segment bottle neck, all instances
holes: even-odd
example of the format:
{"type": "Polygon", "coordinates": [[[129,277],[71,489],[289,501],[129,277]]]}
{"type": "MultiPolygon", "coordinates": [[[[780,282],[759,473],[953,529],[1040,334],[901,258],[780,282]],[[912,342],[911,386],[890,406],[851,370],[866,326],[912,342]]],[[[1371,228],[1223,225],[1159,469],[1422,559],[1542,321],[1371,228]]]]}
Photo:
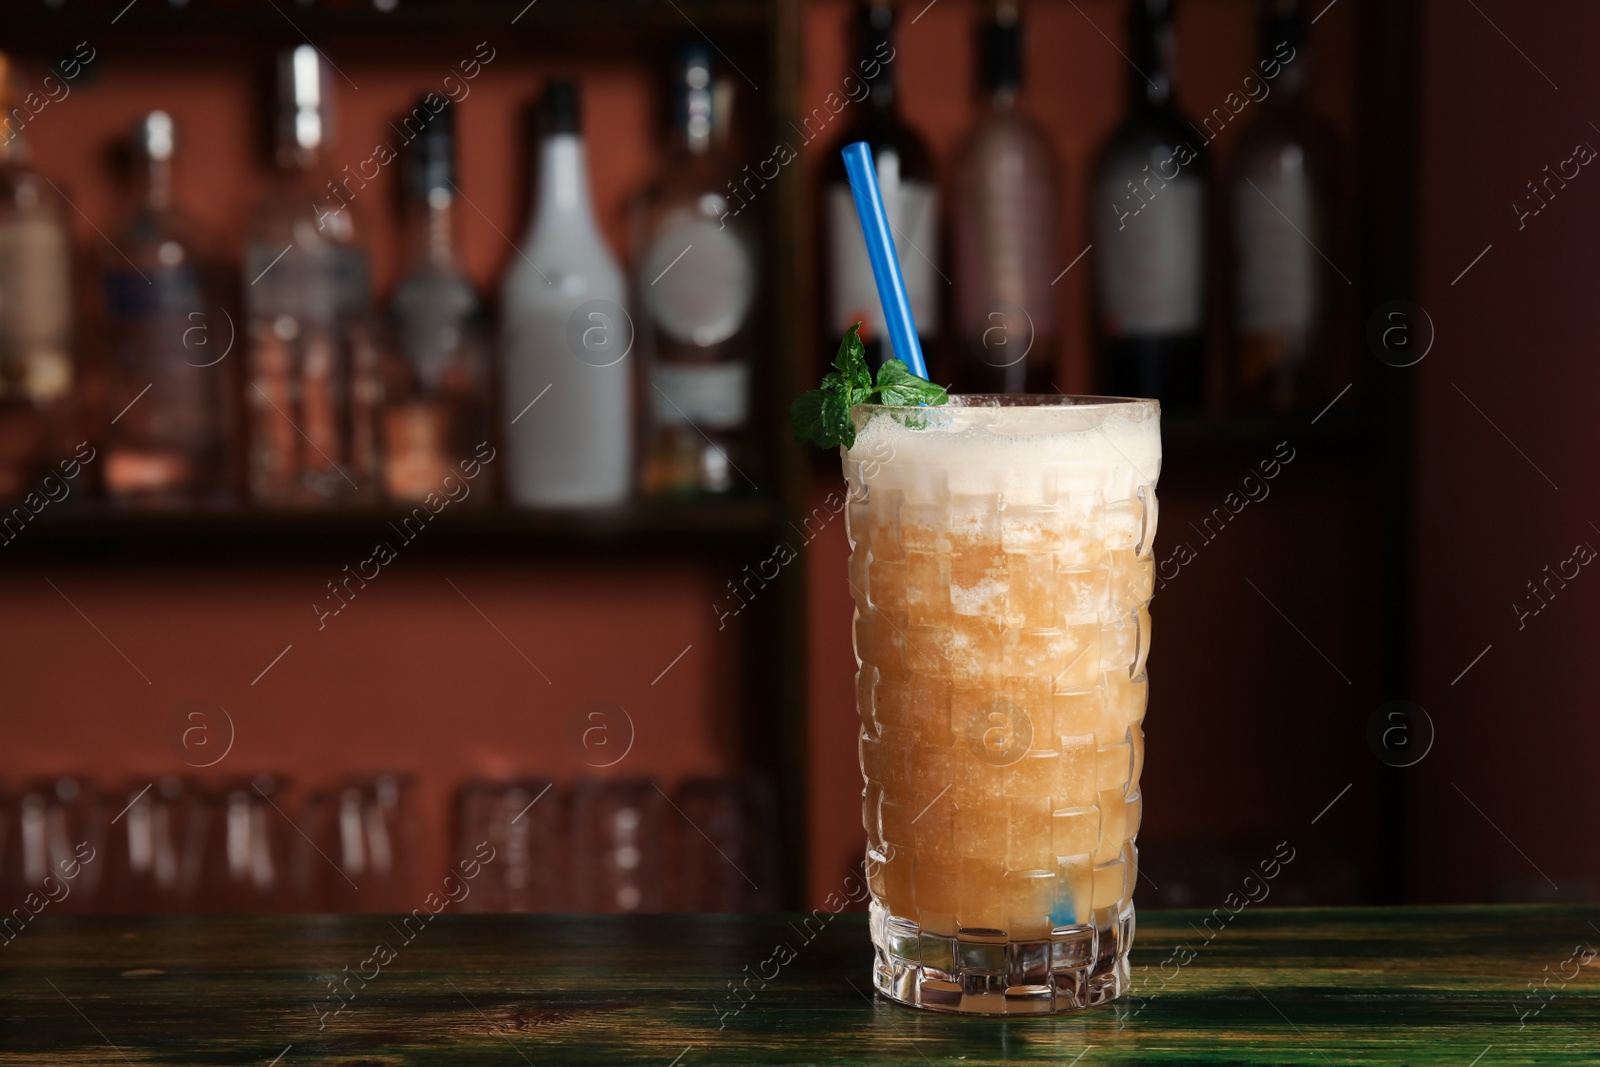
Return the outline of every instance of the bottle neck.
{"type": "Polygon", "coordinates": [[[284,170],[314,172],[322,169],[324,154],[320,147],[308,147],[292,142],[280,143],[276,153],[276,161],[279,168],[284,170]]]}
{"type": "Polygon", "coordinates": [[[886,75],[871,85],[867,101],[869,112],[879,118],[887,120],[896,116],[896,87],[892,79],[886,75]]]}
{"type": "Polygon", "coordinates": [[[410,261],[414,268],[443,272],[457,270],[457,261],[454,240],[455,198],[447,189],[437,188],[429,191],[426,197],[411,200],[409,208],[411,240],[410,261]]]}
{"type": "Polygon", "coordinates": [[[152,213],[164,213],[173,206],[173,186],[171,161],[167,159],[151,159],[146,160],[141,200],[146,210],[152,213]]]}
{"type": "Polygon", "coordinates": [[[1135,109],[1161,110],[1171,106],[1175,56],[1174,37],[1170,18],[1144,14],[1136,19],[1131,37],[1132,52],[1128,86],[1130,103],[1135,109]]]}
{"type": "Polygon", "coordinates": [[[703,157],[710,153],[712,141],[709,128],[704,130],[688,129],[680,129],[677,141],[677,148],[683,153],[693,157],[703,157]]]}
{"type": "Polygon", "coordinates": [[[684,80],[677,86],[673,146],[680,155],[701,157],[710,153],[715,118],[714,96],[708,68],[694,64],[684,75],[684,80]]]}
{"type": "Polygon", "coordinates": [[[699,159],[711,155],[713,148],[712,124],[709,116],[699,121],[681,122],[676,125],[669,146],[671,153],[680,160],[684,158],[699,159]]]}
{"type": "Polygon", "coordinates": [[[855,69],[861,72],[869,90],[866,102],[869,112],[884,120],[894,118],[896,103],[896,79],[893,61],[897,55],[892,39],[892,28],[886,24],[863,28],[859,37],[855,69]]]}
{"type": "Polygon", "coordinates": [[[1280,73],[1274,88],[1274,96],[1279,97],[1284,104],[1303,102],[1308,85],[1308,57],[1306,48],[1302,45],[1292,51],[1276,47],[1265,49],[1264,62],[1280,64],[1280,73]],[[1284,54],[1290,57],[1286,62],[1283,58],[1284,54]]]}
{"type": "Polygon", "coordinates": [[[574,220],[581,220],[593,226],[593,213],[590,199],[585,147],[580,135],[567,133],[547,136],[541,144],[537,193],[538,201],[533,223],[536,230],[547,225],[569,224],[574,220]]]}
{"type": "Polygon", "coordinates": [[[989,100],[991,110],[995,113],[1005,115],[1013,114],[1017,109],[1019,86],[1012,84],[1008,85],[1003,84],[993,88],[990,92],[989,100]]]}

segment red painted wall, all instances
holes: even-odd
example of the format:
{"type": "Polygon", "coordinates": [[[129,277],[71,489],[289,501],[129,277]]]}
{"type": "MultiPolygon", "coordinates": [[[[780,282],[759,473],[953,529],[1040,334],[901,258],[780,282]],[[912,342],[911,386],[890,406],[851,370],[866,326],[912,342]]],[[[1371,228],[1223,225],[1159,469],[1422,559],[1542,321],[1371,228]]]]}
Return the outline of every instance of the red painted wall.
{"type": "MultiPolygon", "coordinates": [[[[710,607],[720,581],[696,569],[660,569],[631,564],[581,567],[440,560],[418,538],[320,631],[310,606],[345,564],[365,557],[363,544],[317,565],[177,566],[146,570],[45,567],[0,575],[0,662],[6,675],[4,769],[7,780],[39,773],[87,772],[115,786],[188,771],[171,741],[171,719],[192,703],[221,705],[235,724],[234,748],[205,778],[288,771],[297,787],[314,786],[343,774],[390,770],[416,773],[419,895],[450,862],[448,808],[455,785],[475,776],[592,777],[654,775],[669,789],[682,776],[727,773],[738,766],[738,730],[728,721],[737,702],[744,638],[734,626],[718,633],[710,607]],[[636,733],[631,753],[606,772],[587,767],[614,757],[582,749],[579,707],[596,699],[626,708],[636,733]]],[[[213,735],[221,748],[223,728],[213,717],[213,735]]],[[[627,728],[613,725],[619,751],[627,728]]],[[[189,763],[210,757],[191,750],[189,763]]]]}
{"type": "Polygon", "coordinates": [[[1525,585],[1567,560],[1579,542],[1600,548],[1593,410],[1600,374],[1591,352],[1600,317],[1591,289],[1600,271],[1600,175],[1591,164],[1520,227],[1512,204],[1531,200],[1526,184],[1570,157],[1579,142],[1600,148],[1590,102],[1600,86],[1587,46],[1600,34],[1600,9],[1574,2],[1530,7],[1499,0],[1480,0],[1482,13],[1447,2],[1426,3],[1421,199],[1421,302],[1433,319],[1439,338],[1427,359],[1413,370],[1420,393],[1416,609],[1417,699],[1433,716],[1439,734],[1434,754],[1417,768],[1413,878],[1423,899],[1448,901],[1561,895],[1593,899],[1600,884],[1600,859],[1591,845],[1600,831],[1600,800],[1591,789],[1600,729],[1593,707],[1598,673],[1591,639],[1600,623],[1600,583],[1587,567],[1522,624],[1512,605],[1538,606],[1525,585]]]}

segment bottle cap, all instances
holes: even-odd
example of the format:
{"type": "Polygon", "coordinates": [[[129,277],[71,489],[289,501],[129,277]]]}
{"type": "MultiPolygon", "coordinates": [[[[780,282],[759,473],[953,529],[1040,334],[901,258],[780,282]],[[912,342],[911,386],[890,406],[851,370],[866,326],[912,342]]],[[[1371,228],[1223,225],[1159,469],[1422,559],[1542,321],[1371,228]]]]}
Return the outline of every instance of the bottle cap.
{"type": "Polygon", "coordinates": [[[1302,7],[1299,0],[1263,0],[1260,24],[1261,44],[1263,55],[1271,55],[1283,44],[1287,44],[1294,51],[1303,46],[1305,33],[1302,7]]]}
{"type": "Polygon", "coordinates": [[[895,15],[893,3],[889,0],[863,0],[858,15],[864,31],[886,34],[891,30],[895,15]]]}
{"type": "Polygon", "coordinates": [[[580,95],[578,84],[569,80],[555,80],[547,84],[541,97],[539,111],[546,135],[579,133],[581,126],[580,95]]]}
{"type": "Polygon", "coordinates": [[[144,115],[135,126],[133,133],[134,150],[142,157],[154,161],[170,161],[174,152],[176,136],[175,125],[169,114],[161,110],[155,110],[144,115]]]}
{"type": "Polygon", "coordinates": [[[1130,36],[1130,42],[1135,49],[1139,48],[1141,40],[1170,29],[1174,15],[1173,0],[1134,0],[1128,11],[1128,25],[1130,36]]]}
{"type": "MultiPolygon", "coordinates": [[[[856,35],[858,56],[863,59],[878,59],[885,54],[892,54],[892,35],[895,13],[893,5],[887,0],[863,0],[857,11],[856,35]]],[[[879,63],[873,77],[862,71],[862,77],[871,86],[892,84],[888,63],[879,63]]]]}
{"type": "Polygon", "coordinates": [[[689,37],[678,46],[674,64],[674,123],[686,132],[690,145],[698,148],[709,143],[713,123],[716,119],[711,50],[701,38],[689,37]]]}
{"type": "Polygon", "coordinates": [[[332,83],[330,69],[315,47],[305,44],[280,53],[278,66],[279,142],[281,146],[309,150],[331,144],[333,137],[332,83]]]}
{"type": "Polygon", "coordinates": [[[981,24],[979,34],[980,80],[984,87],[991,90],[1016,89],[1022,85],[1023,51],[1022,29],[1017,3],[1003,1],[996,4],[993,15],[981,24]]]}
{"type": "Polygon", "coordinates": [[[1172,68],[1174,43],[1172,23],[1173,13],[1173,0],[1134,0],[1130,7],[1128,25],[1133,81],[1137,91],[1152,103],[1161,104],[1171,99],[1170,72],[1172,68]]]}
{"type": "Polygon", "coordinates": [[[424,200],[431,192],[439,189],[450,190],[456,177],[455,154],[454,106],[448,100],[436,114],[427,106],[427,97],[416,103],[408,117],[421,116],[426,120],[415,137],[406,147],[405,170],[406,189],[411,196],[424,200]]]}

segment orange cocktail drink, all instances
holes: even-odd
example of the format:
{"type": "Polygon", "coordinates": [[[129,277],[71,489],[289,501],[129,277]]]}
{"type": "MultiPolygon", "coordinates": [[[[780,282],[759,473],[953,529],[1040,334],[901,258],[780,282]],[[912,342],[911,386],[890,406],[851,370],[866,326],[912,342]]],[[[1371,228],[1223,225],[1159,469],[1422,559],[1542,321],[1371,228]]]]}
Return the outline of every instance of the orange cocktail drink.
{"type": "Polygon", "coordinates": [[[846,450],[862,760],[877,989],[904,1003],[941,1011],[1001,1014],[1073,1010],[1107,1002],[1126,991],[1133,927],[1143,739],[1160,445],[1158,405],[1154,401],[1034,396],[955,396],[943,407],[856,407],[856,443],[846,450]]]}

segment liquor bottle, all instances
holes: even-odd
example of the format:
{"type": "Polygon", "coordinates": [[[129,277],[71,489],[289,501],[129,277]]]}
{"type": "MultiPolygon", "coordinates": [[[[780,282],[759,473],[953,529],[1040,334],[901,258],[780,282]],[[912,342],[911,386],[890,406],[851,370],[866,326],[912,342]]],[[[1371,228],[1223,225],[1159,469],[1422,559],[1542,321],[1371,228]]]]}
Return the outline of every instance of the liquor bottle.
{"type": "Polygon", "coordinates": [[[1317,249],[1327,250],[1336,232],[1331,216],[1336,180],[1337,137],[1328,121],[1312,112],[1307,101],[1308,67],[1302,9],[1298,0],[1265,0],[1261,25],[1261,73],[1277,72],[1277,79],[1262,82],[1271,88],[1251,126],[1242,134],[1235,160],[1232,188],[1236,346],[1235,386],[1241,406],[1282,412],[1319,403],[1327,388],[1326,365],[1329,358],[1330,269],[1317,249]]]}
{"type": "Polygon", "coordinates": [[[1206,175],[1203,142],[1180,116],[1172,100],[1174,65],[1171,0],[1133,0],[1128,24],[1130,49],[1129,114],[1110,137],[1101,154],[1091,186],[1091,218],[1096,264],[1096,329],[1103,388],[1110,394],[1156,398],[1169,413],[1193,412],[1201,406],[1204,394],[1204,295],[1206,175]]]}
{"type": "MultiPolygon", "coordinates": [[[[893,32],[895,9],[887,0],[866,0],[858,7],[855,34],[856,64],[851,74],[867,87],[862,101],[848,103],[849,125],[829,151],[824,162],[822,215],[825,227],[826,273],[821,290],[828,300],[825,361],[831,363],[841,335],[860,320],[869,364],[875,368],[892,354],[887,343],[886,326],[840,149],[847,144],[862,140],[871,147],[888,218],[923,349],[933,363],[939,324],[939,287],[947,282],[935,265],[940,250],[938,193],[930,154],[922,138],[901,120],[896,104],[893,32]]],[[[812,137],[815,115],[827,116],[831,108],[810,114],[804,119],[805,136],[812,137]]]]}
{"type": "Polygon", "coordinates": [[[70,455],[68,436],[71,431],[70,393],[73,386],[71,244],[63,199],[53,183],[30,168],[28,146],[21,129],[12,124],[13,104],[26,116],[20,97],[13,99],[13,67],[8,57],[0,52],[0,129],[5,134],[0,143],[0,499],[21,496],[46,463],[70,455]]]}
{"type": "Polygon", "coordinates": [[[280,55],[277,168],[272,186],[256,212],[245,249],[242,275],[248,351],[245,399],[249,425],[248,471],[251,497],[265,505],[323,507],[377,497],[377,417],[382,388],[378,355],[373,337],[367,251],[358,240],[354,205],[368,183],[347,165],[337,177],[327,161],[333,138],[333,86],[330,68],[313,46],[301,45],[280,55]]]}
{"type": "Polygon", "coordinates": [[[1022,81],[1023,31],[1015,0],[1000,0],[979,31],[980,77],[984,100],[978,118],[959,149],[953,181],[953,263],[958,344],[954,364],[954,389],[968,393],[1050,392],[1059,349],[1061,293],[1050,285],[1060,267],[1060,169],[1045,132],[1017,106],[1022,81]]]}
{"type": "MultiPolygon", "coordinates": [[[[480,298],[457,260],[454,230],[456,215],[454,106],[447,104],[427,121],[406,148],[403,171],[409,263],[395,290],[391,310],[400,356],[386,390],[383,426],[385,488],[390,499],[416,502],[441,491],[441,481],[490,437],[489,354],[480,298]]],[[[471,501],[487,503],[490,495],[481,482],[471,501]]],[[[425,100],[411,114],[430,114],[425,100]]]]}
{"type": "Polygon", "coordinates": [[[751,363],[756,331],[752,321],[757,284],[757,259],[750,227],[743,218],[729,216],[729,202],[719,189],[732,169],[716,139],[725,122],[715,91],[709,46],[698,40],[683,46],[674,65],[674,125],[665,160],[635,209],[641,350],[645,358],[647,383],[644,404],[649,414],[640,480],[645,493],[676,495],[728,492],[741,484],[751,466],[747,428],[751,363]]]}
{"type": "Polygon", "coordinates": [[[624,277],[599,228],[591,204],[584,142],[580,132],[579,90],[573,82],[557,81],[546,86],[539,108],[544,130],[539,149],[536,207],[503,289],[503,395],[508,465],[508,496],[519,505],[541,507],[599,507],[624,503],[630,490],[632,449],[632,322],[627,313],[624,277]]]}
{"type": "Polygon", "coordinates": [[[209,241],[174,200],[172,164],[177,138],[172,117],[160,110],[145,114],[133,131],[136,191],[134,211],[118,236],[117,249],[101,255],[101,278],[106,303],[109,356],[106,407],[115,420],[108,431],[103,484],[109,497],[122,502],[163,506],[219,498],[228,490],[228,416],[232,362],[225,359],[234,340],[231,319],[216,297],[218,279],[209,241]]]}

